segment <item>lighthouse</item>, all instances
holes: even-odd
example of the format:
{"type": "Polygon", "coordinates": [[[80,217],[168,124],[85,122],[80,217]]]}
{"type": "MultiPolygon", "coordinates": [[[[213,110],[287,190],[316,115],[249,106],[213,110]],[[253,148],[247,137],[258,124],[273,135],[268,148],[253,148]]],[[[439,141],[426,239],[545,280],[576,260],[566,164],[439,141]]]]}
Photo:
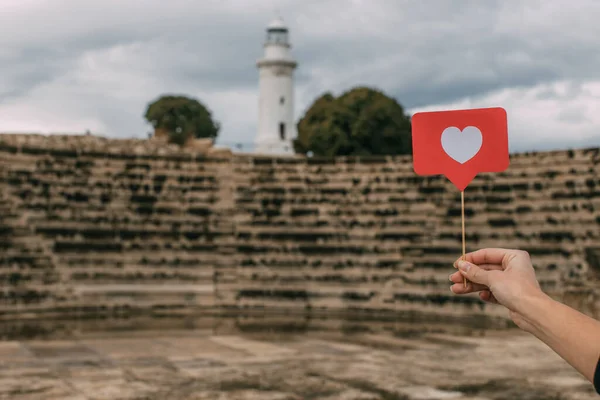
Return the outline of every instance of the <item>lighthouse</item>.
{"type": "Polygon", "coordinates": [[[259,105],[258,128],[255,152],[265,154],[294,154],[293,141],[297,135],[296,127],[294,121],[294,83],[293,74],[297,64],[290,53],[289,31],[282,19],[278,17],[267,26],[263,57],[256,63],[259,71],[259,105]]]}

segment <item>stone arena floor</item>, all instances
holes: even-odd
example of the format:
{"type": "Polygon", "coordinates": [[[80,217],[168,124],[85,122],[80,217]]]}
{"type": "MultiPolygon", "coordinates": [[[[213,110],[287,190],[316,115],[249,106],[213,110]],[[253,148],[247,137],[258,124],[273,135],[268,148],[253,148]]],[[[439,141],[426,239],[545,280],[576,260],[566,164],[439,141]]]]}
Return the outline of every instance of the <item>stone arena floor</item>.
{"type": "Polygon", "coordinates": [[[59,337],[21,339],[13,338],[0,342],[0,399],[36,400],[147,399],[191,400],[210,399],[254,400],[333,399],[355,400],[440,399],[525,399],[593,399],[594,394],[592,386],[549,349],[532,337],[514,330],[484,331],[469,335],[452,332],[430,332],[400,335],[381,329],[350,332],[322,330],[300,332],[269,330],[246,332],[229,330],[221,333],[214,329],[196,328],[192,329],[150,329],[141,331],[77,332],[66,340],[59,337]]]}

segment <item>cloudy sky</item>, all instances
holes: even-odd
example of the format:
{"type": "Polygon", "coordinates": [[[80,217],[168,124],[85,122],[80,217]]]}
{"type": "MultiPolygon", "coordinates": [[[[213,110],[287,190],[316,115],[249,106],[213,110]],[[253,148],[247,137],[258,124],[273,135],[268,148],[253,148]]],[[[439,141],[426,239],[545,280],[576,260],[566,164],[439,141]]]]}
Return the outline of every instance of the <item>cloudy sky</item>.
{"type": "Polygon", "coordinates": [[[300,116],[313,99],[328,90],[336,95],[356,85],[374,86],[395,97],[409,112],[493,106],[502,106],[508,110],[511,151],[600,146],[600,0],[149,0],[0,0],[0,132],[91,132],[110,137],[145,137],[151,128],[142,117],[148,103],[166,92],[193,96],[205,103],[222,125],[221,144],[253,142],[257,125],[258,75],[254,62],[261,56],[265,25],[279,12],[290,27],[293,53],[300,65],[296,72],[296,116],[300,116]]]}

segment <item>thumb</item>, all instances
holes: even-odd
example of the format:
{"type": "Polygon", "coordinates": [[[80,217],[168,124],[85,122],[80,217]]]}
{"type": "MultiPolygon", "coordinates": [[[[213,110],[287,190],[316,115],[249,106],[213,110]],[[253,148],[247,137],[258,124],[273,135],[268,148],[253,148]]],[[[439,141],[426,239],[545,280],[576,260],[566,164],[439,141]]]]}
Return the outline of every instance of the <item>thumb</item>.
{"type": "Polygon", "coordinates": [[[466,277],[470,281],[476,283],[482,284],[489,287],[489,279],[490,271],[485,270],[473,264],[463,260],[459,260],[457,264],[459,270],[462,275],[466,277]]]}

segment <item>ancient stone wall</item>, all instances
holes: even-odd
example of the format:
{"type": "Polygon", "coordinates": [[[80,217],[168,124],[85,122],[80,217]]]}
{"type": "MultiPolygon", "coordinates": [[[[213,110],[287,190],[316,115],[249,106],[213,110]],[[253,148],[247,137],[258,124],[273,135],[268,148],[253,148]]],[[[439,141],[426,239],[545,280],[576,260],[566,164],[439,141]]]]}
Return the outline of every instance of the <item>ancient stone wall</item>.
{"type": "MultiPolygon", "coordinates": [[[[409,157],[330,160],[207,155],[147,141],[108,140],[91,137],[0,135],[0,278],[3,284],[0,303],[2,318],[127,313],[138,310],[169,314],[201,310],[266,310],[309,313],[349,312],[362,316],[407,315],[430,312],[456,316],[473,314],[502,315],[497,307],[484,306],[477,297],[454,296],[448,289],[452,263],[461,254],[460,193],[443,177],[421,178],[414,175],[409,157]]],[[[591,314],[600,311],[598,283],[600,279],[600,149],[513,155],[507,172],[478,176],[466,191],[467,243],[469,250],[487,246],[523,248],[532,255],[540,282],[549,293],[591,314]]]]}

